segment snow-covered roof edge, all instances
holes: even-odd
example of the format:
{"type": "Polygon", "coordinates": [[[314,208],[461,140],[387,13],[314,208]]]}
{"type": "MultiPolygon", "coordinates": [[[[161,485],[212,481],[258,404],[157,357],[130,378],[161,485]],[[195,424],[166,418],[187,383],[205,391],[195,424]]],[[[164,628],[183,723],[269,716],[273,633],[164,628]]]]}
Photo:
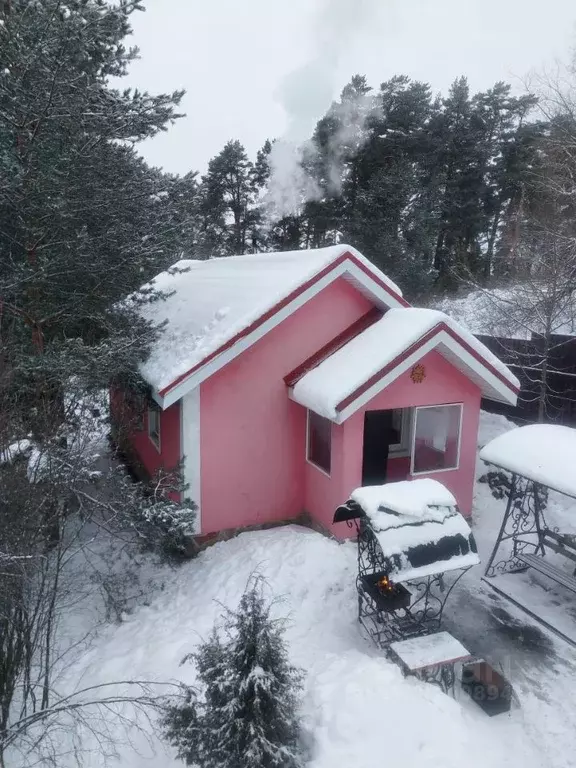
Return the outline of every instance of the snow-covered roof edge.
{"type": "Polygon", "coordinates": [[[485,397],[515,405],[520,385],[518,379],[486,346],[455,321],[437,310],[410,308],[390,310],[378,323],[358,335],[294,384],[290,392],[291,398],[300,404],[337,423],[342,423],[361,407],[432,350],[437,350],[451,363],[479,385],[485,397]],[[391,341],[392,345],[384,345],[378,335],[378,325],[390,333],[388,326],[393,315],[399,326],[391,341]],[[413,333],[402,336],[400,332],[406,323],[403,317],[405,312],[420,321],[414,324],[413,333]],[[333,363],[339,359],[345,364],[347,375],[336,375],[333,363]],[[366,340],[372,341],[372,350],[367,350],[360,360],[356,353],[366,340]],[[322,390],[322,369],[326,369],[326,392],[324,397],[322,390]],[[375,363],[370,368],[361,364],[368,359],[375,363]],[[399,341],[404,342],[401,348],[392,344],[399,341]],[[393,357],[387,354],[394,348],[393,357]],[[351,358],[357,364],[350,364],[351,358]]]}
{"type": "MultiPolygon", "coordinates": [[[[333,251],[330,261],[302,282],[299,286],[277,300],[276,304],[245,326],[239,324],[231,338],[217,349],[209,354],[199,363],[158,392],[153,391],[152,395],[161,407],[165,408],[181,399],[186,393],[211,376],[248,348],[335,280],[343,276],[383,308],[409,307],[397,285],[352,246],[342,245],[324,249],[333,251]]],[[[245,257],[223,257],[228,259],[245,257]]]]}
{"type": "Polygon", "coordinates": [[[576,499],[576,477],[573,466],[576,453],[576,429],[558,424],[530,424],[510,430],[488,442],[480,452],[480,457],[483,461],[576,499]]]}

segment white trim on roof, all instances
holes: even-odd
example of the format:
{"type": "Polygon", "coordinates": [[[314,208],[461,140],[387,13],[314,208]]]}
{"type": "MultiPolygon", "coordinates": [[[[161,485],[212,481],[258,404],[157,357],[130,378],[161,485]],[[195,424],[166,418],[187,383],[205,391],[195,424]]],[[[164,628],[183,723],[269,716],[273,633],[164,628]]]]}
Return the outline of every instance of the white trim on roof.
{"type": "MultiPolygon", "coordinates": [[[[471,354],[455,339],[444,330],[441,330],[401,361],[392,370],[377,381],[342,410],[332,415],[332,421],[340,425],[397,379],[401,375],[412,368],[417,362],[430,352],[437,349],[447,360],[479,386],[484,396],[498,401],[515,405],[517,400],[517,394],[471,354]]],[[[289,394],[290,398],[307,408],[314,410],[313,404],[307,402],[305,397],[298,398],[294,396],[294,390],[290,387],[289,394]]]]}
{"type": "Polygon", "coordinates": [[[341,276],[353,283],[362,293],[386,308],[404,307],[405,304],[401,298],[397,298],[380,285],[353,262],[350,258],[347,258],[297,296],[249,334],[241,338],[220,354],[203,365],[178,384],[163,397],[155,392],[154,398],[163,408],[167,408],[237,357],[306,303],[341,276]]]}

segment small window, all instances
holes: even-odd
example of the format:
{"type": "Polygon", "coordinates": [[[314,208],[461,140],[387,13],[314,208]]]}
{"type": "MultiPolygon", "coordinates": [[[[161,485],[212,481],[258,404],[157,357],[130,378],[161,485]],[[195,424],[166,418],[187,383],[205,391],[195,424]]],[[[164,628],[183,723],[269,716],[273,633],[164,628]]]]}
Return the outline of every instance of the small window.
{"type": "Polygon", "coordinates": [[[456,469],[459,464],[462,404],[422,407],[416,409],[412,463],[412,474],[425,473],[456,469]]]}
{"type": "Polygon", "coordinates": [[[158,449],[160,448],[160,425],[161,411],[157,404],[153,403],[150,403],[148,409],[148,433],[151,440],[158,449]]]}
{"type": "Polygon", "coordinates": [[[331,470],[331,441],[332,423],[330,420],[318,415],[312,411],[308,411],[307,446],[307,460],[318,468],[329,475],[331,470]]]}
{"type": "Polygon", "coordinates": [[[411,443],[411,424],[412,420],[411,415],[411,409],[394,409],[392,412],[392,435],[389,450],[391,455],[402,455],[409,456],[411,443]]]}

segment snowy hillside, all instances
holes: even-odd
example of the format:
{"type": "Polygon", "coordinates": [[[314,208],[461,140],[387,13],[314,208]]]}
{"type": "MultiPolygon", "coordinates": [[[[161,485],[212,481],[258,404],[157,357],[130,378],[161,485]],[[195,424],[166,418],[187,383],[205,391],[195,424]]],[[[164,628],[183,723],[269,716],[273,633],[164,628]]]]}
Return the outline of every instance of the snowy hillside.
{"type": "MultiPolygon", "coordinates": [[[[491,612],[495,603],[479,580],[481,567],[466,575],[449,620],[461,625],[452,631],[477,652],[484,652],[483,644],[509,669],[522,707],[492,720],[460,693],[456,701],[429,685],[402,677],[399,669],[363,638],[356,620],[356,553],[353,543],[340,544],[306,529],[293,526],[245,534],[207,549],[198,558],[176,569],[157,569],[154,576],[165,583],[147,606],[141,606],[120,625],[107,625],[91,649],[67,673],[67,686],[131,678],[165,681],[179,679],[192,684],[193,665],[179,666],[182,657],[207,636],[224,603],[235,607],[251,574],[258,570],[265,576],[274,595],[286,597],[278,612],[291,617],[287,635],[293,662],[307,670],[304,720],[314,748],[311,768],[380,768],[385,764],[418,768],[502,768],[508,766],[568,768],[574,746],[573,725],[576,710],[569,682],[576,679],[574,660],[567,648],[544,636],[551,657],[545,659],[494,629],[491,612]]],[[[137,733],[132,736],[138,751],[120,747],[122,768],[174,768],[181,765],[160,742],[137,733]]],[[[476,502],[477,536],[483,557],[492,541],[503,509],[491,496],[485,484],[479,484],[476,502]]],[[[482,444],[511,425],[501,417],[484,414],[480,439],[482,444]]],[[[82,619],[76,610],[72,628],[77,633],[82,619]]],[[[94,756],[90,766],[101,766],[100,758],[94,756]]],[[[64,768],[77,764],[73,761],[58,763],[64,768]]]]}

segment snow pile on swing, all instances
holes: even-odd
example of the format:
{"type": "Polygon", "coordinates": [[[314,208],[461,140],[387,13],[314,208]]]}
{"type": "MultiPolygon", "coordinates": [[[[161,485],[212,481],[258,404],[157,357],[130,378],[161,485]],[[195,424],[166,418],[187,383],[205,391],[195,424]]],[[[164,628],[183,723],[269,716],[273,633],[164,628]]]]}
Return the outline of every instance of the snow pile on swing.
{"type": "Polygon", "coordinates": [[[490,441],[480,452],[480,457],[483,461],[572,497],[576,497],[576,475],[574,471],[574,459],[576,455],[576,429],[566,426],[551,424],[531,424],[510,430],[490,441]]]}

